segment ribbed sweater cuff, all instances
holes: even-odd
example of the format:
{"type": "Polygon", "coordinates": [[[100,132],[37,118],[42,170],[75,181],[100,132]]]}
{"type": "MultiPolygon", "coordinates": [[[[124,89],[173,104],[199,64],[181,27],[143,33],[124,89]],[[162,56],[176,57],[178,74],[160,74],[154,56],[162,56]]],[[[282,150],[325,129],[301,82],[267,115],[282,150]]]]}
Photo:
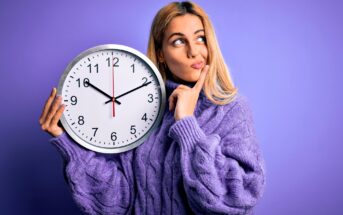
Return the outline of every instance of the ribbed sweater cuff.
{"type": "Polygon", "coordinates": [[[63,159],[67,161],[72,160],[70,159],[75,159],[80,156],[80,150],[82,150],[83,149],[78,150],[75,142],[70,138],[66,132],[63,132],[62,134],[56,137],[52,138],[51,138],[49,142],[53,144],[58,150],[61,154],[63,159]]]}
{"type": "Polygon", "coordinates": [[[193,151],[195,144],[206,137],[204,133],[200,127],[195,117],[193,116],[187,116],[189,117],[185,117],[180,120],[176,121],[170,128],[168,136],[175,140],[175,141],[179,143],[181,148],[189,152],[193,151]]]}

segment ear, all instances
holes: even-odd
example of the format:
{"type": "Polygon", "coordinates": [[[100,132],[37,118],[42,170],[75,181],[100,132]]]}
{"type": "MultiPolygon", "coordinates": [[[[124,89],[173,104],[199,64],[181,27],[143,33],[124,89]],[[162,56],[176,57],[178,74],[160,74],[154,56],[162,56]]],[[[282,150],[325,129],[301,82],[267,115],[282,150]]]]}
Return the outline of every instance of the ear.
{"type": "Polygon", "coordinates": [[[161,63],[165,62],[164,61],[164,57],[162,51],[159,51],[157,55],[158,57],[158,61],[161,63]]]}

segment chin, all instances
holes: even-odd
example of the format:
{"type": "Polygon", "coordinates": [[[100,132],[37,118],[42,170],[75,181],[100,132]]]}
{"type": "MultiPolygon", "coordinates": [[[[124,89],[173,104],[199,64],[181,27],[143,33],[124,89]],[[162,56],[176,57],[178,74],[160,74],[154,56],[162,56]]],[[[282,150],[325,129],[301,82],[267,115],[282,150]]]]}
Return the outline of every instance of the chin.
{"type": "Polygon", "coordinates": [[[199,77],[200,76],[194,76],[190,77],[183,77],[179,79],[181,83],[182,82],[189,83],[194,83],[198,81],[199,77]]]}
{"type": "Polygon", "coordinates": [[[182,76],[175,76],[175,74],[173,78],[177,81],[181,83],[192,83],[197,82],[199,78],[201,73],[200,70],[196,72],[194,71],[192,71],[193,74],[192,75],[182,76]]]}
{"type": "Polygon", "coordinates": [[[200,71],[196,74],[194,74],[191,78],[190,76],[190,80],[189,78],[190,82],[197,82],[199,80],[201,72],[200,71]]]}

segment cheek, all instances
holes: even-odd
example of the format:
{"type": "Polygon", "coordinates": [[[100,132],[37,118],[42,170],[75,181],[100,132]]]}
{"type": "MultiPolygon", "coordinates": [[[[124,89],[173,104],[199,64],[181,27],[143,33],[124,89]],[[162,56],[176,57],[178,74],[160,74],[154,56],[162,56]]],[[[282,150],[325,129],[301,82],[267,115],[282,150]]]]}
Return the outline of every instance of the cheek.
{"type": "Polygon", "coordinates": [[[208,55],[208,51],[207,47],[204,47],[201,52],[204,59],[207,61],[208,55]]]}
{"type": "Polygon", "coordinates": [[[175,68],[179,68],[183,66],[184,66],[184,62],[182,61],[181,54],[183,53],[172,53],[174,54],[169,54],[167,59],[166,57],[166,62],[168,66],[170,69],[175,68]]]}

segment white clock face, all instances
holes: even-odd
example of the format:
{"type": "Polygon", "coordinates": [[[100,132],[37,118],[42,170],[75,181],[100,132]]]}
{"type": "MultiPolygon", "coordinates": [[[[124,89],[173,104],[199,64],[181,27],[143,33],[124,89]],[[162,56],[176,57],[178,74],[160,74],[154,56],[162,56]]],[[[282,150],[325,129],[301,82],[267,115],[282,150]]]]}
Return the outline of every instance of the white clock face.
{"type": "Polygon", "coordinates": [[[161,77],[157,69],[147,57],[139,52],[129,47],[117,45],[103,45],[89,49],[82,53],[68,66],[61,79],[58,89],[58,94],[62,96],[62,100],[66,107],[61,119],[62,124],[70,136],[80,144],[91,150],[104,153],[118,153],[132,149],[143,143],[149,134],[158,126],[164,111],[165,103],[165,88],[161,77]]]}

